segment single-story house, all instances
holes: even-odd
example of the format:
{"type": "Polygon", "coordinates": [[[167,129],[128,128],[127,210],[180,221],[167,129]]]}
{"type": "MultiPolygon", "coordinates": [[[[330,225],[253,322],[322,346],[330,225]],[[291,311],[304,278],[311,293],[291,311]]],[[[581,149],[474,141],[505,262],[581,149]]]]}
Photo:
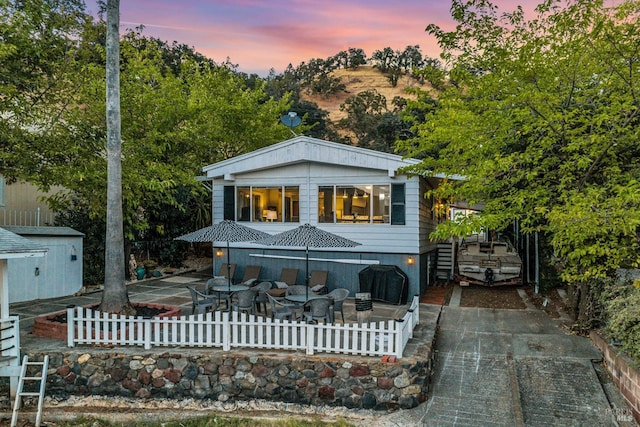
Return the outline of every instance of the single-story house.
{"type": "MultiPolygon", "coordinates": [[[[325,270],[329,272],[327,283],[329,289],[348,288],[352,296],[359,291],[359,272],[371,265],[396,265],[408,276],[408,296],[421,294],[434,278],[436,244],[428,238],[439,220],[434,210],[434,201],[425,197],[425,192],[437,184],[437,180],[403,173],[399,169],[418,164],[419,160],[304,136],[297,137],[204,167],[202,180],[210,186],[212,193],[212,212],[213,224],[229,219],[270,234],[280,233],[306,223],[362,244],[351,248],[309,248],[310,270],[325,270]]],[[[283,268],[299,268],[297,283],[305,283],[305,250],[301,248],[264,246],[250,243],[231,243],[231,263],[236,264],[236,278],[241,277],[246,265],[261,265],[260,279],[277,280],[283,268]]],[[[226,253],[214,266],[214,270],[226,261],[226,253]]],[[[215,242],[225,251],[226,242],[215,242]]]]}

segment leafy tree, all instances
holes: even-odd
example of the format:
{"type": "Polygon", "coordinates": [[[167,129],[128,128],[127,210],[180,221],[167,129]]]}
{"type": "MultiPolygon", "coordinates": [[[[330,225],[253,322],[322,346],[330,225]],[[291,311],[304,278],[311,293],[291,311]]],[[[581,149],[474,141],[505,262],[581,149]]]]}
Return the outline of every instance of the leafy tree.
{"type": "Polygon", "coordinates": [[[411,45],[406,47],[404,51],[400,52],[396,52],[398,57],[398,65],[404,72],[408,72],[414,68],[421,68],[424,63],[421,51],[419,45],[411,45]]]}
{"type": "Polygon", "coordinates": [[[359,48],[348,48],[348,60],[346,68],[354,69],[360,66],[366,64],[366,55],[363,49],[359,48]]]}
{"type": "Polygon", "coordinates": [[[317,104],[307,101],[301,101],[294,103],[291,107],[291,111],[296,112],[298,116],[302,118],[304,124],[309,128],[306,130],[295,129],[295,133],[302,132],[306,135],[316,138],[329,140],[338,142],[342,139],[335,129],[329,118],[329,113],[325,110],[320,109],[317,104]]]}
{"type": "Polygon", "coordinates": [[[359,93],[346,99],[344,103],[340,106],[340,111],[347,112],[347,117],[340,120],[340,127],[348,130],[353,133],[359,146],[366,146],[371,140],[371,130],[374,129],[380,115],[387,110],[386,101],[385,97],[374,89],[370,89],[359,93]]]}
{"type": "Polygon", "coordinates": [[[397,61],[397,57],[396,53],[391,47],[386,47],[382,50],[376,50],[371,57],[371,59],[375,66],[382,72],[387,72],[392,65],[397,61]]]}
{"type": "Polygon", "coordinates": [[[425,58],[422,68],[412,68],[412,76],[419,81],[422,82],[426,81],[430,83],[433,88],[437,90],[442,90],[445,88],[446,76],[445,70],[439,60],[432,58],[425,58]]]}
{"type": "Polygon", "coordinates": [[[84,13],[83,1],[77,0],[56,1],[52,0],[2,0],[0,4],[0,113],[0,173],[9,181],[15,180],[18,176],[32,173],[38,158],[31,153],[30,161],[21,158],[22,150],[27,149],[31,140],[38,138],[38,132],[45,132],[59,117],[60,106],[65,104],[65,96],[70,88],[70,82],[62,76],[75,66],[75,53],[79,37],[90,20],[84,13]]]}
{"type": "Polygon", "coordinates": [[[555,250],[563,279],[570,283],[586,283],[590,280],[610,275],[619,267],[639,266],[638,250],[640,149],[637,143],[640,130],[638,88],[639,81],[638,42],[640,2],[625,1],[613,8],[604,7],[603,1],[575,0],[571,1],[547,0],[538,5],[536,19],[526,21],[522,9],[499,15],[496,7],[487,0],[452,1],[452,15],[458,23],[455,32],[446,32],[432,24],[426,30],[437,38],[450,69],[450,77],[458,83],[439,94],[437,107],[424,123],[414,127],[418,137],[401,144],[410,154],[424,157],[422,168],[432,174],[461,175],[465,180],[448,180],[434,193],[444,200],[455,199],[486,203],[483,213],[461,224],[447,223],[438,228],[434,237],[463,235],[480,228],[501,229],[516,218],[525,232],[542,230],[555,250]]]}

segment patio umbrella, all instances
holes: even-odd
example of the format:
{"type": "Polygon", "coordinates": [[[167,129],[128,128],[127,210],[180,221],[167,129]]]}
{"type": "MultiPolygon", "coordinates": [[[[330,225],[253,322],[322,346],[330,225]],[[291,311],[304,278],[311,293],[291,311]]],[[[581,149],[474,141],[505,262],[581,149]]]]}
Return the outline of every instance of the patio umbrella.
{"type": "Polygon", "coordinates": [[[305,280],[307,296],[308,299],[309,277],[309,247],[320,248],[343,247],[354,247],[361,244],[351,240],[323,230],[309,224],[304,224],[294,229],[256,240],[255,242],[263,245],[272,246],[304,247],[306,254],[306,267],[305,280]]]}
{"type": "Polygon", "coordinates": [[[227,245],[227,262],[229,291],[230,291],[231,281],[230,268],[231,270],[229,246],[230,242],[248,242],[263,238],[269,237],[269,234],[237,223],[237,222],[229,220],[225,220],[218,223],[175,238],[175,240],[181,240],[189,242],[207,242],[226,241],[227,245]]]}

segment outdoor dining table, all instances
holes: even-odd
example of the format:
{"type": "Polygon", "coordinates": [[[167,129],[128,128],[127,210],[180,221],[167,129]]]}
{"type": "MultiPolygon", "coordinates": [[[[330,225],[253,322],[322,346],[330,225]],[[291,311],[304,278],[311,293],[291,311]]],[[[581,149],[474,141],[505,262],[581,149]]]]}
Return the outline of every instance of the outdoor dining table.
{"type": "Polygon", "coordinates": [[[250,289],[249,288],[249,286],[243,285],[218,285],[210,288],[212,291],[217,292],[230,292],[232,293],[250,289]]]}
{"type": "MultiPolygon", "coordinates": [[[[218,301],[220,301],[220,294],[229,293],[229,298],[233,293],[249,289],[249,286],[243,285],[216,285],[209,288],[212,292],[218,294],[218,301]]],[[[227,300],[227,310],[229,307],[229,303],[227,300]]]]}

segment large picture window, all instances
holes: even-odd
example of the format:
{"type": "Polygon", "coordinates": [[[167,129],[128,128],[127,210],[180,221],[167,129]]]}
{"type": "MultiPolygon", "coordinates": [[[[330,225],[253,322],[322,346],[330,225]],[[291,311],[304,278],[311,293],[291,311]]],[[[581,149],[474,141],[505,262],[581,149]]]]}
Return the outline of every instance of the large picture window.
{"type": "Polygon", "coordinates": [[[236,215],[238,221],[257,222],[299,222],[299,187],[290,186],[244,187],[240,186],[236,188],[236,215]]]}
{"type": "Polygon", "coordinates": [[[360,224],[381,223],[389,223],[390,215],[390,185],[335,185],[331,186],[319,186],[318,191],[318,223],[355,223],[360,224]]]}

